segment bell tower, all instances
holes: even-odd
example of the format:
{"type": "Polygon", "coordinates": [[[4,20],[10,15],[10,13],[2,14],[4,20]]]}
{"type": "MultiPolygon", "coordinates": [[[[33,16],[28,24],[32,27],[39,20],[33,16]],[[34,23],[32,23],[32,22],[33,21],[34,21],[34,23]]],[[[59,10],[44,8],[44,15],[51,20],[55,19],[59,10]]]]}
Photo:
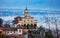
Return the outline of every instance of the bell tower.
{"type": "Polygon", "coordinates": [[[25,18],[26,17],[28,17],[29,16],[27,6],[26,7],[24,11],[25,18]]]}

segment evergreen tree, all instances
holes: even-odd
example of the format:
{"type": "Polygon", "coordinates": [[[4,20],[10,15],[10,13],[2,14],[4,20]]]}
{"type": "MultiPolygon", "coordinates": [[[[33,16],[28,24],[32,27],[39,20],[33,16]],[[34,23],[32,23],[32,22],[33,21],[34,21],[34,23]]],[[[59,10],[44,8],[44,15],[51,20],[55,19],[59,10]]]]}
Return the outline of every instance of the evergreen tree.
{"type": "Polygon", "coordinates": [[[2,27],[3,20],[0,18],[0,27],[2,27]]]}

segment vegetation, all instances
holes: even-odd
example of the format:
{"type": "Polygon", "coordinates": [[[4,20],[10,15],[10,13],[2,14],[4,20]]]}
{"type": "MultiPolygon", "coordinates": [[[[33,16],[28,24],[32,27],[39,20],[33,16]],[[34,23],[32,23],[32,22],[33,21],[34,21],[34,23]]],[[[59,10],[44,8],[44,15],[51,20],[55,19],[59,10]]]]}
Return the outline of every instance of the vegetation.
{"type": "Polygon", "coordinates": [[[41,31],[45,30],[44,29],[44,27],[40,26],[38,29],[41,31]]]}
{"type": "Polygon", "coordinates": [[[52,32],[50,30],[47,32],[45,32],[45,34],[46,38],[53,38],[52,32]]]}
{"type": "Polygon", "coordinates": [[[6,23],[5,25],[4,23],[4,27],[10,27],[10,25],[6,23]]]}
{"type": "Polygon", "coordinates": [[[3,20],[0,18],[0,27],[2,27],[3,20]]]}
{"type": "Polygon", "coordinates": [[[0,38],[8,38],[8,36],[0,33],[0,38]]]}

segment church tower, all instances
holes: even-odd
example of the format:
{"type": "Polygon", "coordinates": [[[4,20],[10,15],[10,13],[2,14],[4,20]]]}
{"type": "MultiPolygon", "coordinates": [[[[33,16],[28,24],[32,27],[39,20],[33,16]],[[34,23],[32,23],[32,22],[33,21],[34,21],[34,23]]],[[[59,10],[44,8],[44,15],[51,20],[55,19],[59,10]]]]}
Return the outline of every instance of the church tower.
{"type": "Polygon", "coordinates": [[[24,13],[25,17],[29,17],[27,6],[24,11],[24,13]]]}

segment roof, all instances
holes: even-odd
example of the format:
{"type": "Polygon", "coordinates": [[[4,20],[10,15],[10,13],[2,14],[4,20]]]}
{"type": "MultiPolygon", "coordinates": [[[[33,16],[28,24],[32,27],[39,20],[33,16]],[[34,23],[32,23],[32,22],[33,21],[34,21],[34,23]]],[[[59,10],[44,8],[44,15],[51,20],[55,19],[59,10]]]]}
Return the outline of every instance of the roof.
{"type": "Polygon", "coordinates": [[[22,19],[23,18],[18,16],[14,18],[13,23],[15,24],[19,23],[18,22],[22,20],[22,19]],[[19,21],[18,20],[19,17],[19,21]]]}
{"type": "MultiPolygon", "coordinates": [[[[18,28],[10,28],[4,27],[6,28],[2,27],[0,29],[2,31],[6,31],[4,32],[9,31],[17,31],[18,28]]],[[[27,34],[28,33],[28,29],[22,29],[22,34],[27,34]]]]}
{"type": "Polygon", "coordinates": [[[18,20],[18,17],[21,21],[22,19],[23,18],[18,16],[13,19],[18,20]]]}
{"type": "Polygon", "coordinates": [[[2,27],[1,29],[0,27],[0,30],[7,31],[17,31],[18,28],[13,28],[9,27],[11,28],[6,27],[2,27]]]}

